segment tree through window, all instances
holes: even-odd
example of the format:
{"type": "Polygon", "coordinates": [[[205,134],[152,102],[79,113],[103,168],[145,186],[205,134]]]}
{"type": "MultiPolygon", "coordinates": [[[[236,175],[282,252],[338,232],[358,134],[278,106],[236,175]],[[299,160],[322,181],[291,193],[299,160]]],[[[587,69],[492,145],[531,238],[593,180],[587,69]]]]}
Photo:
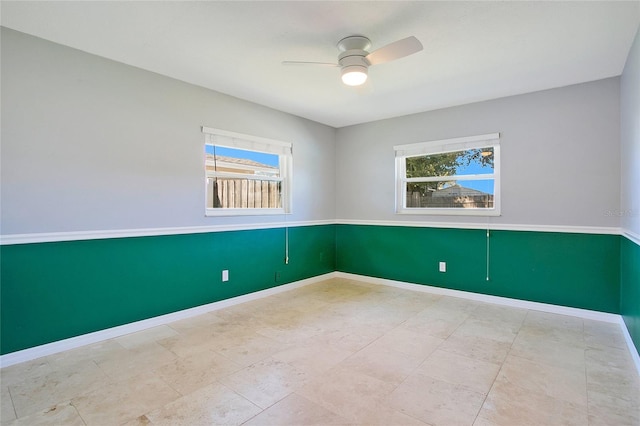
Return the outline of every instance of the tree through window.
{"type": "Polygon", "coordinates": [[[499,134],[477,136],[396,146],[396,169],[397,205],[396,209],[398,213],[430,214],[472,214],[499,215],[499,134]]]}

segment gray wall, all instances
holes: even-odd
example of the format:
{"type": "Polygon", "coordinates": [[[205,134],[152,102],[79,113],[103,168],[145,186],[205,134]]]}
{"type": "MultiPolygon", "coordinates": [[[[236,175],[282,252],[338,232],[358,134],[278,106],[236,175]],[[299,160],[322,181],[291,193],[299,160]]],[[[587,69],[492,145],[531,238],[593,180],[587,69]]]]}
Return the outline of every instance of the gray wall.
{"type": "Polygon", "coordinates": [[[10,30],[2,27],[2,88],[1,231],[2,235],[29,233],[217,225],[282,221],[283,217],[204,217],[203,135],[201,125],[292,142],[294,147],[294,180],[292,221],[331,220],[335,218],[335,151],[335,129],[284,113],[10,30]]]}
{"type": "Polygon", "coordinates": [[[640,235],[640,29],[637,33],[624,69],[621,79],[621,205],[620,212],[622,228],[640,235]]]}
{"type": "Polygon", "coordinates": [[[336,142],[337,176],[336,215],[341,220],[463,222],[531,225],[619,227],[619,217],[612,213],[619,209],[620,146],[619,77],[594,82],[373,122],[338,129],[336,142]],[[414,215],[398,215],[394,213],[394,145],[488,133],[501,132],[502,217],[477,217],[414,215]]]}
{"type": "Polygon", "coordinates": [[[429,221],[571,226],[621,226],[640,233],[639,217],[614,214],[625,209],[638,209],[638,97],[633,95],[638,87],[638,42],[637,38],[622,79],[623,96],[620,100],[620,80],[616,78],[336,129],[320,124],[3,28],[2,33],[2,223],[1,234],[218,225],[282,221],[282,217],[204,217],[203,139],[201,125],[288,141],[294,143],[294,213],[288,220],[358,220],[429,221]],[[394,170],[393,145],[493,132],[502,133],[502,216],[495,218],[448,216],[404,216],[394,214],[394,170]],[[623,110],[622,199],[620,195],[621,158],[620,141],[620,104],[623,110]]]}

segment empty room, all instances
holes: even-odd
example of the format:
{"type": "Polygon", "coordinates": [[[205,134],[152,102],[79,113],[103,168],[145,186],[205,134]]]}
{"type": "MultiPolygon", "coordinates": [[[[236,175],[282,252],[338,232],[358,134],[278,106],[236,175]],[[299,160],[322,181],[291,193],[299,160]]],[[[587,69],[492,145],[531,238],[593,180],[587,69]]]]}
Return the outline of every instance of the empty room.
{"type": "Polygon", "coordinates": [[[640,1],[504,2],[498,1],[0,1],[0,49],[0,425],[505,425],[640,425],[640,1]]]}

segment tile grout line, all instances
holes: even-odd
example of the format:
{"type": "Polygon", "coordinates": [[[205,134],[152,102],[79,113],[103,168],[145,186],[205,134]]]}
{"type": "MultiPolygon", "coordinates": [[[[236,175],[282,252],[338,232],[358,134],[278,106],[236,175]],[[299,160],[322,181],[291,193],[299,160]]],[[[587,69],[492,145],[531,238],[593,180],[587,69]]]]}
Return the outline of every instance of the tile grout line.
{"type": "Polygon", "coordinates": [[[14,418],[17,420],[19,418],[17,414],[17,411],[15,407],[14,400],[11,390],[10,386],[8,384],[7,389],[8,393],[11,400],[12,409],[14,414],[14,418]]]}
{"type": "Polygon", "coordinates": [[[587,352],[588,348],[586,339],[585,338],[585,331],[586,333],[585,322],[583,318],[582,325],[582,337],[584,344],[584,348],[583,353],[585,362],[584,365],[585,390],[586,412],[588,422],[591,414],[591,407],[588,389],[589,387],[588,369],[586,359],[587,352]]]}
{"type": "Polygon", "coordinates": [[[78,409],[74,404],[73,401],[73,397],[69,402],[70,406],[72,406],[76,412],[78,416],[84,424],[86,426],[87,426],[87,423],[78,409]]]}
{"type": "Polygon", "coordinates": [[[526,308],[526,312],[521,321],[516,334],[510,344],[509,349],[506,354],[503,360],[501,361],[500,366],[492,383],[480,406],[472,424],[473,426],[479,418],[483,408],[491,392],[495,386],[499,376],[503,369],[507,359],[520,332],[525,321],[531,310],[526,308]]]}

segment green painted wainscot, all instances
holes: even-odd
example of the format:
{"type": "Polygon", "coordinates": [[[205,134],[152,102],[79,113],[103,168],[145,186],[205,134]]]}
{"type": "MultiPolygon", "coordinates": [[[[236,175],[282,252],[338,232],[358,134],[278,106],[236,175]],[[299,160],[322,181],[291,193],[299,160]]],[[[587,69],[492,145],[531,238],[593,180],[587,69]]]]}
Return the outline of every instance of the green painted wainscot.
{"type": "Polygon", "coordinates": [[[52,342],[238,296],[335,271],[335,225],[319,225],[289,228],[289,263],[285,264],[285,228],[279,228],[194,234],[6,245],[0,247],[1,273],[0,313],[1,325],[1,353],[4,354],[52,342]],[[222,283],[222,269],[229,269],[230,281],[222,283]]]}
{"type": "Polygon", "coordinates": [[[289,227],[289,264],[284,264],[285,232],[283,228],[176,235],[8,245],[1,246],[0,308],[1,332],[0,352],[4,354],[221,300],[336,271],[413,283],[618,314],[622,314],[636,348],[640,347],[640,246],[620,235],[496,230],[490,232],[488,269],[486,230],[341,224],[289,227]],[[221,282],[222,269],[230,270],[230,282],[221,282]],[[447,273],[438,272],[439,261],[447,261],[447,273]]]}
{"type": "Polygon", "coordinates": [[[491,231],[489,239],[489,280],[487,280],[487,231],[478,229],[453,229],[418,227],[351,225],[338,225],[336,230],[337,246],[337,271],[345,272],[387,279],[518,299],[619,314],[620,284],[620,236],[614,235],[519,231],[491,231]],[[439,261],[447,261],[447,273],[438,272],[439,261]]]}
{"type": "Polygon", "coordinates": [[[629,239],[625,237],[621,237],[620,262],[621,287],[620,292],[620,310],[630,335],[638,352],[640,353],[640,246],[629,239]]]}

